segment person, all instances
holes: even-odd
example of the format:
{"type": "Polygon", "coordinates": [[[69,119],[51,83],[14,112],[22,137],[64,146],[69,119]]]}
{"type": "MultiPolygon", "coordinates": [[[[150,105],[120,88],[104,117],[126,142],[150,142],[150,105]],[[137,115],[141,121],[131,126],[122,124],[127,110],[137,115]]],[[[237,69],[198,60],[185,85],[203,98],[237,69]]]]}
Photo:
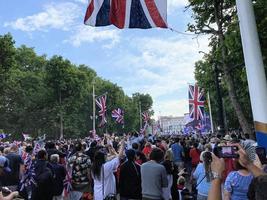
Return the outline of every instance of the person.
{"type": "Polygon", "coordinates": [[[49,142],[47,143],[46,144],[46,148],[48,156],[48,161],[50,161],[50,156],[54,154],[58,154],[60,158],[63,158],[67,155],[57,149],[55,143],[53,142],[49,142]]]}
{"type": "Polygon", "coordinates": [[[213,153],[212,156],[211,169],[213,176],[213,178],[211,182],[211,186],[208,195],[208,200],[221,200],[222,198],[221,186],[222,182],[222,176],[225,169],[225,164],[224,159],[220,159],[216,156],[213,153]]]}
{"type": "Polygon", "coordinates": [[[177,181],[176,179],[175,182],[174,182],[173,181],[174,163],[173,165],[172,159],[172,155],[171,151],[168,150],[165,154],[165,158],[162,164],[165,168],[167,173],[168,185],[165,189],[164,187],[162,193],[164,194],[162,195],[165,200],[173,199],[172,198],[171,189],[173,185],[173,183],[174,183],[178,182],[177,181]]]}
{"type": "Polygon", "coordinates": [[[227,200],[233,199],[236,200],[246,200],[247,198],[247,196],[248,188],[253,178],[252,174],[244,167],[237,161],[235,167],[237,171],[233,171],[229,173],[226,179],[224,186],[224,199],[227,200]]]}
{"type": "Polygon", "coordinates": [[[53,181],[53,200],[63,200],[63,195],[62,195],[64,187],[64,182],[63,182],[65,178],[66,174],[66,170],[65,170],[64,166],[60,165],[59,162],[60,158],[58,154],[52,154],[50,157],[50,161],[49,166],[52,170],[54,178],[53,179],[54,183],[53,181]]]}
{"type": "Polygon", "coordinates": [[[145,200],[160,200],[162,197],[162,189],[167,187],[168,186],[168,182],[166,170],[164,166],[159,163],[163,161],[164,156],[164,152],[160,149],[158,148],[154,148],[151,153],[150,156],[150,161],[149,161],[145,163],[141,166],[141,170],[142,190],[142,199],[145,200]]]}
{"type": "Polygon", "coordinates": [[[184,152],[183,148],[180,144],[179,142],[179,138],[176,138],[175,141],[175,143],[171,145],[171,147],[173,155],[173,160],[176,165],[177,165],[179,170],[183,168],[183,164],[182,157],[184,156],[184,152]]]}
{"type": "Polygon", "coordinates": [[[71,193],[71,197],[73,200],[77,199],[77,200],[81,198],[84,193],[90,193],[91,191],[91,183],[92,183],[90,174],[91,166],[91,162],[89,156],[83,153],[83,147],[82,143],[78,141],[78,142],[75,143],[75,153],[68,159],[68,163],[71,169],[72,173],[72,186],[73,190],[71,193]]]}
{"type": "Polygon", "coordinates": [[[132,149],[126,151],[127,161],[126,161],[121,165],[120,170],[119,184],[120,194],[120,200],[138,199],[142,199],[141,190],[141,176],[140,165],[136,164],[135,162],[135,158],[136,152],[132,149]]]}
{"type": "Polygon", "coordinates": [[[116,156],[114,158],[108,161],[107,160],[107,155],[106,151],[103,151],[103,149],[98,150],[95,154],[94,161],[92,165],[92,171],[91,173],[94,180],[94,200],[102,200],[109,196],[114,195],[116,195],[116,181],[115,177],[113,173],[115,172],[118,167],[120,163],[120,161],[123,157],[123,155],[125,144],[123,139],[121,142],[119,154],[118,155],[114,148],[110,145],[107,146],[108,150],[112,156],[116,156]]]}
{"type": "MultiPolygon", "coordinates": [[[[221,190],[222,176],[223,172],[225,169],[225,163],[223,159],[222,158],[220,159],[214,155],[212,155],[212,159],[211,168],[213,176],[213,181],[212,179],[211,187],[209,191],[208,200],[212,200],[217,199],[215,200],[220,200],[222,199],[221,190]]],[[[263,172],[263,170],[259,168],[251,162],[246,153],[239,144],[235,144],[239,149],[238,151],[239,157],[238,161],[242,166],[247,168],[253,175],[253,176],[257,178],[257,177],[266,176],[267,174],[263,172]]],[[[266,193],[266,191],[263,191],[264,188],[260,187],[259,194],[266,193]]],[[[264,200],[262,199],[256,199],[259,200],[264,200]]]]}
{"type": "MultiPolygon", "coordinates": [[[[6,157],[2,156],[0,156],[0,179],[1,181],[1,179],[5,173],[7,173],[11,172],[11,170],[8,165],[8,161],[6,157]]],[[[7,196],[4,197],[2,193],[2,183],[0,182],[0,200],[11,200],[17,197],[18,196],[18,192],[16,191],[12,192],[7,196]]]]}
{"type": "Polygon", "coordinates": [[[193,178],[196,179],[197,199],[200,200],[207,200],[208,196],[208,192],[211,186],[211,171],[209,170],[212,158],[211,157],[212,153],[210,152],[205,151],[201,153],[200,159],[202,162],[197,165],[196,169],[193,174],[193,178]]]}
{"type": "Polygon", "coordinates": [[[267,198],[267,175],[261,175],[259,176],[254,178],[251,183],[249,187],[248,193],[247,195],[249,200],[266,200],[267,198]]]}
{"type": "Polygon", "coordinates": [[[11,144],[9,151],[9,153],[7,153],[6,158],[8,159],[10,168],[11,169],[11,173],[6,173],[3,178],[3,185],[6,186],[12,187],[12,190],[17,190],[20,180],[21,175],[23,174],[24,164],[24,163],[20,155],[18,155],[18,149],[17,145],[13,144],[11,144]]]}
{"type": "Polygon", "coordinates": [[[97,150],[97,141],[95,140],[91,142],[90,147],[90,148],[84,153],[90,157],[91,162],[93,162],[94,157],[95,153],[97,150]]]}
{"type": "Polygon", "coordinates": [[[152,150],[151,143],[149,142],[148,141],[145,145],[145,146],[142,152],[143,152],[147,159],[148,159],[150,154],[152,150]]]}
{"type": "Polygon", "coordinates": [[[194,170],[197,166],[200,161],[200,152],[201,154],[200,150],[197,149],[198,145],[198,143],[194,143],[193,147],[194,148],[190,149],[190,153],[189,154],[191,158],[191,161],[193,170],[194,172],[194,170]]]}
{"type": "Polygon", "coordinates": [[[47,153],[46,151],[42,149],[43,150],[38,151],[37,155],[37,159],[34,164],[35,174],[35,180],[37,184],[37,187],[34,188],[32,194],[32,199],[35,200],[52,200],[53,196],[53,175],[51,169],[48,167],[47,156],[48,158],[47,153]]]}

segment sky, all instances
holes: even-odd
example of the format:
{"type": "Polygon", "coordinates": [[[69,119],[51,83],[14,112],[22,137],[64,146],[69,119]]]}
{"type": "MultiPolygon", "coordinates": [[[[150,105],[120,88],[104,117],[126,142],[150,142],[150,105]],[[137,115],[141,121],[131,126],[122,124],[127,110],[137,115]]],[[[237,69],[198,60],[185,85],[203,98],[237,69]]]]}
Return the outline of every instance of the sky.
{"type": "MultiPolygon", "coordinates": [[[[126,29],[120,30],[113,26],[101,27],[91,27],[83,25],[83,20],[88,1],[83,0],[0,0],[0,34],[5,34],[9,32],[13,35],[17,46],[24,44],[29,47],[34,47],[35,51],[40,55],[45,54],[49,57],[56,55],[60,55],[76,64],[84,64],[95,70],[99,76],[112,82],[123,88],[126,94],[130,96],[136,92],[147,93],[151,95],[153,99],[153,109],[155,113],[155,117],[160,116],[182,116],[188,112],[188,83],[194,83],[194,63],[202,58],[203,54],[198,51],[208,52],[208,38],[205,36],[199,36],[196,40],[196,36],[182,34],[166,29],[156,28],[147,30],[133,29],[126,29]]],[[[187,30],[187,23],[192,22],[190,10],[185,11],[185,7],[188,3],[187,0],[168,0],[168,26],[182,33],[187,30]]]]}

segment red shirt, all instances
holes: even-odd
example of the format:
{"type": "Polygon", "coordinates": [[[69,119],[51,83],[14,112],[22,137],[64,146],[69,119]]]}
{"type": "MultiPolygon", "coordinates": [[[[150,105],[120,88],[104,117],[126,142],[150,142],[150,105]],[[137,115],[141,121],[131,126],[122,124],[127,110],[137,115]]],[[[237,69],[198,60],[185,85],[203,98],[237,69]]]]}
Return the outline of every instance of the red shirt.
{"type": "Polygon", "coordinates": [[[198,149],[194,148],[191,149],[189,154],[192,159],[192,161],[191,161],[193,166],[197,166],[197,165],[200,161],[200,151],[198,149]]]}
{"type": "Polygon", "coordinates": [[[150,157],[149,156],[152,150],[151,146],[148,146],[144,147],[143,151],[142,151],[145,155],[146,157],[150,157]]]}

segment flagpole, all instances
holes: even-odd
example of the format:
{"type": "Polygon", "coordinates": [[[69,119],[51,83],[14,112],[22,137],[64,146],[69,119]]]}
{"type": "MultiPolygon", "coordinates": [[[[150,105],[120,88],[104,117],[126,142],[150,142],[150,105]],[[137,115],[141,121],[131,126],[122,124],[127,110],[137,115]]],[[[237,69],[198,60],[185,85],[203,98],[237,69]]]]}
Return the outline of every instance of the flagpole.
{"type": "Polygon", "coordinates": [[[212,114],[211,105],[209,92],[207,92],[208,103],[209,111],[210,118],[211,124],[211,129],[212,133],[214,133],[214,129],[213,122],[212,114]]]}
{"type": "Polygon", "coordinates": [[[96,134],[95,125],[96,114],[95,113],[96,108],[95,107],[95,78],[93,81],[93,95],[92,93],[93,99],[93,134],[96,134]]]}
{"type": "Polygon", "coordinates": [[[251,103],[255,129],[258,145],[267,148],[267,109],[266,105],[267,99],[267,83],[266,78],[262,56],[256,24],[255,18],[252,1],[250,0],[236,0],[237,9],[239,21],[242,44],[245,62],[248,82],[251,103]]]}
{"type": "Polygon", "coordinates": [[[141,102],[139,100],[139,110],[140,124],[140,130],[142,130],[142,115],[141,106],[141,102]]]}

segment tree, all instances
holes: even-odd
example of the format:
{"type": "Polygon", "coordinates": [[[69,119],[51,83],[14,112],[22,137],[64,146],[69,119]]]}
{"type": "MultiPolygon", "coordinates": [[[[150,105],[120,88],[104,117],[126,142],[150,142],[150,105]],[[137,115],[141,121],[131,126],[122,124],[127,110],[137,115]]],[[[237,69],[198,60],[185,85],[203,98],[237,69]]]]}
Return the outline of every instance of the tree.
{"type": "Polygon", "coordinates": [[[198,1],[194,0],[190,0],[190,6],[193,11],[193,17],[195,20],[195,24],[189,24],[189,30],[198,33],[206,33],[211,34],[211,40],[210,44],[213,48],[212,56],[215,56],[215,61],[217,65],[221,67],[223,74],[225,84],[227,87],[228,94],[232,105],[235,111],[240,125],[245,133],[249,133],[252,137],[252,134],[251,126],[248,121],[244,114],[243,109],[238,98],[234,81],[234,76],[232,70],[234,66],[229,58],[231,54],[230,50],[226,44],[226,36],[230,28],[238,22],[236,15],[236,8],[233,1],[229,0],[207,0],[209,1],[202,0],[198,1]]]}

